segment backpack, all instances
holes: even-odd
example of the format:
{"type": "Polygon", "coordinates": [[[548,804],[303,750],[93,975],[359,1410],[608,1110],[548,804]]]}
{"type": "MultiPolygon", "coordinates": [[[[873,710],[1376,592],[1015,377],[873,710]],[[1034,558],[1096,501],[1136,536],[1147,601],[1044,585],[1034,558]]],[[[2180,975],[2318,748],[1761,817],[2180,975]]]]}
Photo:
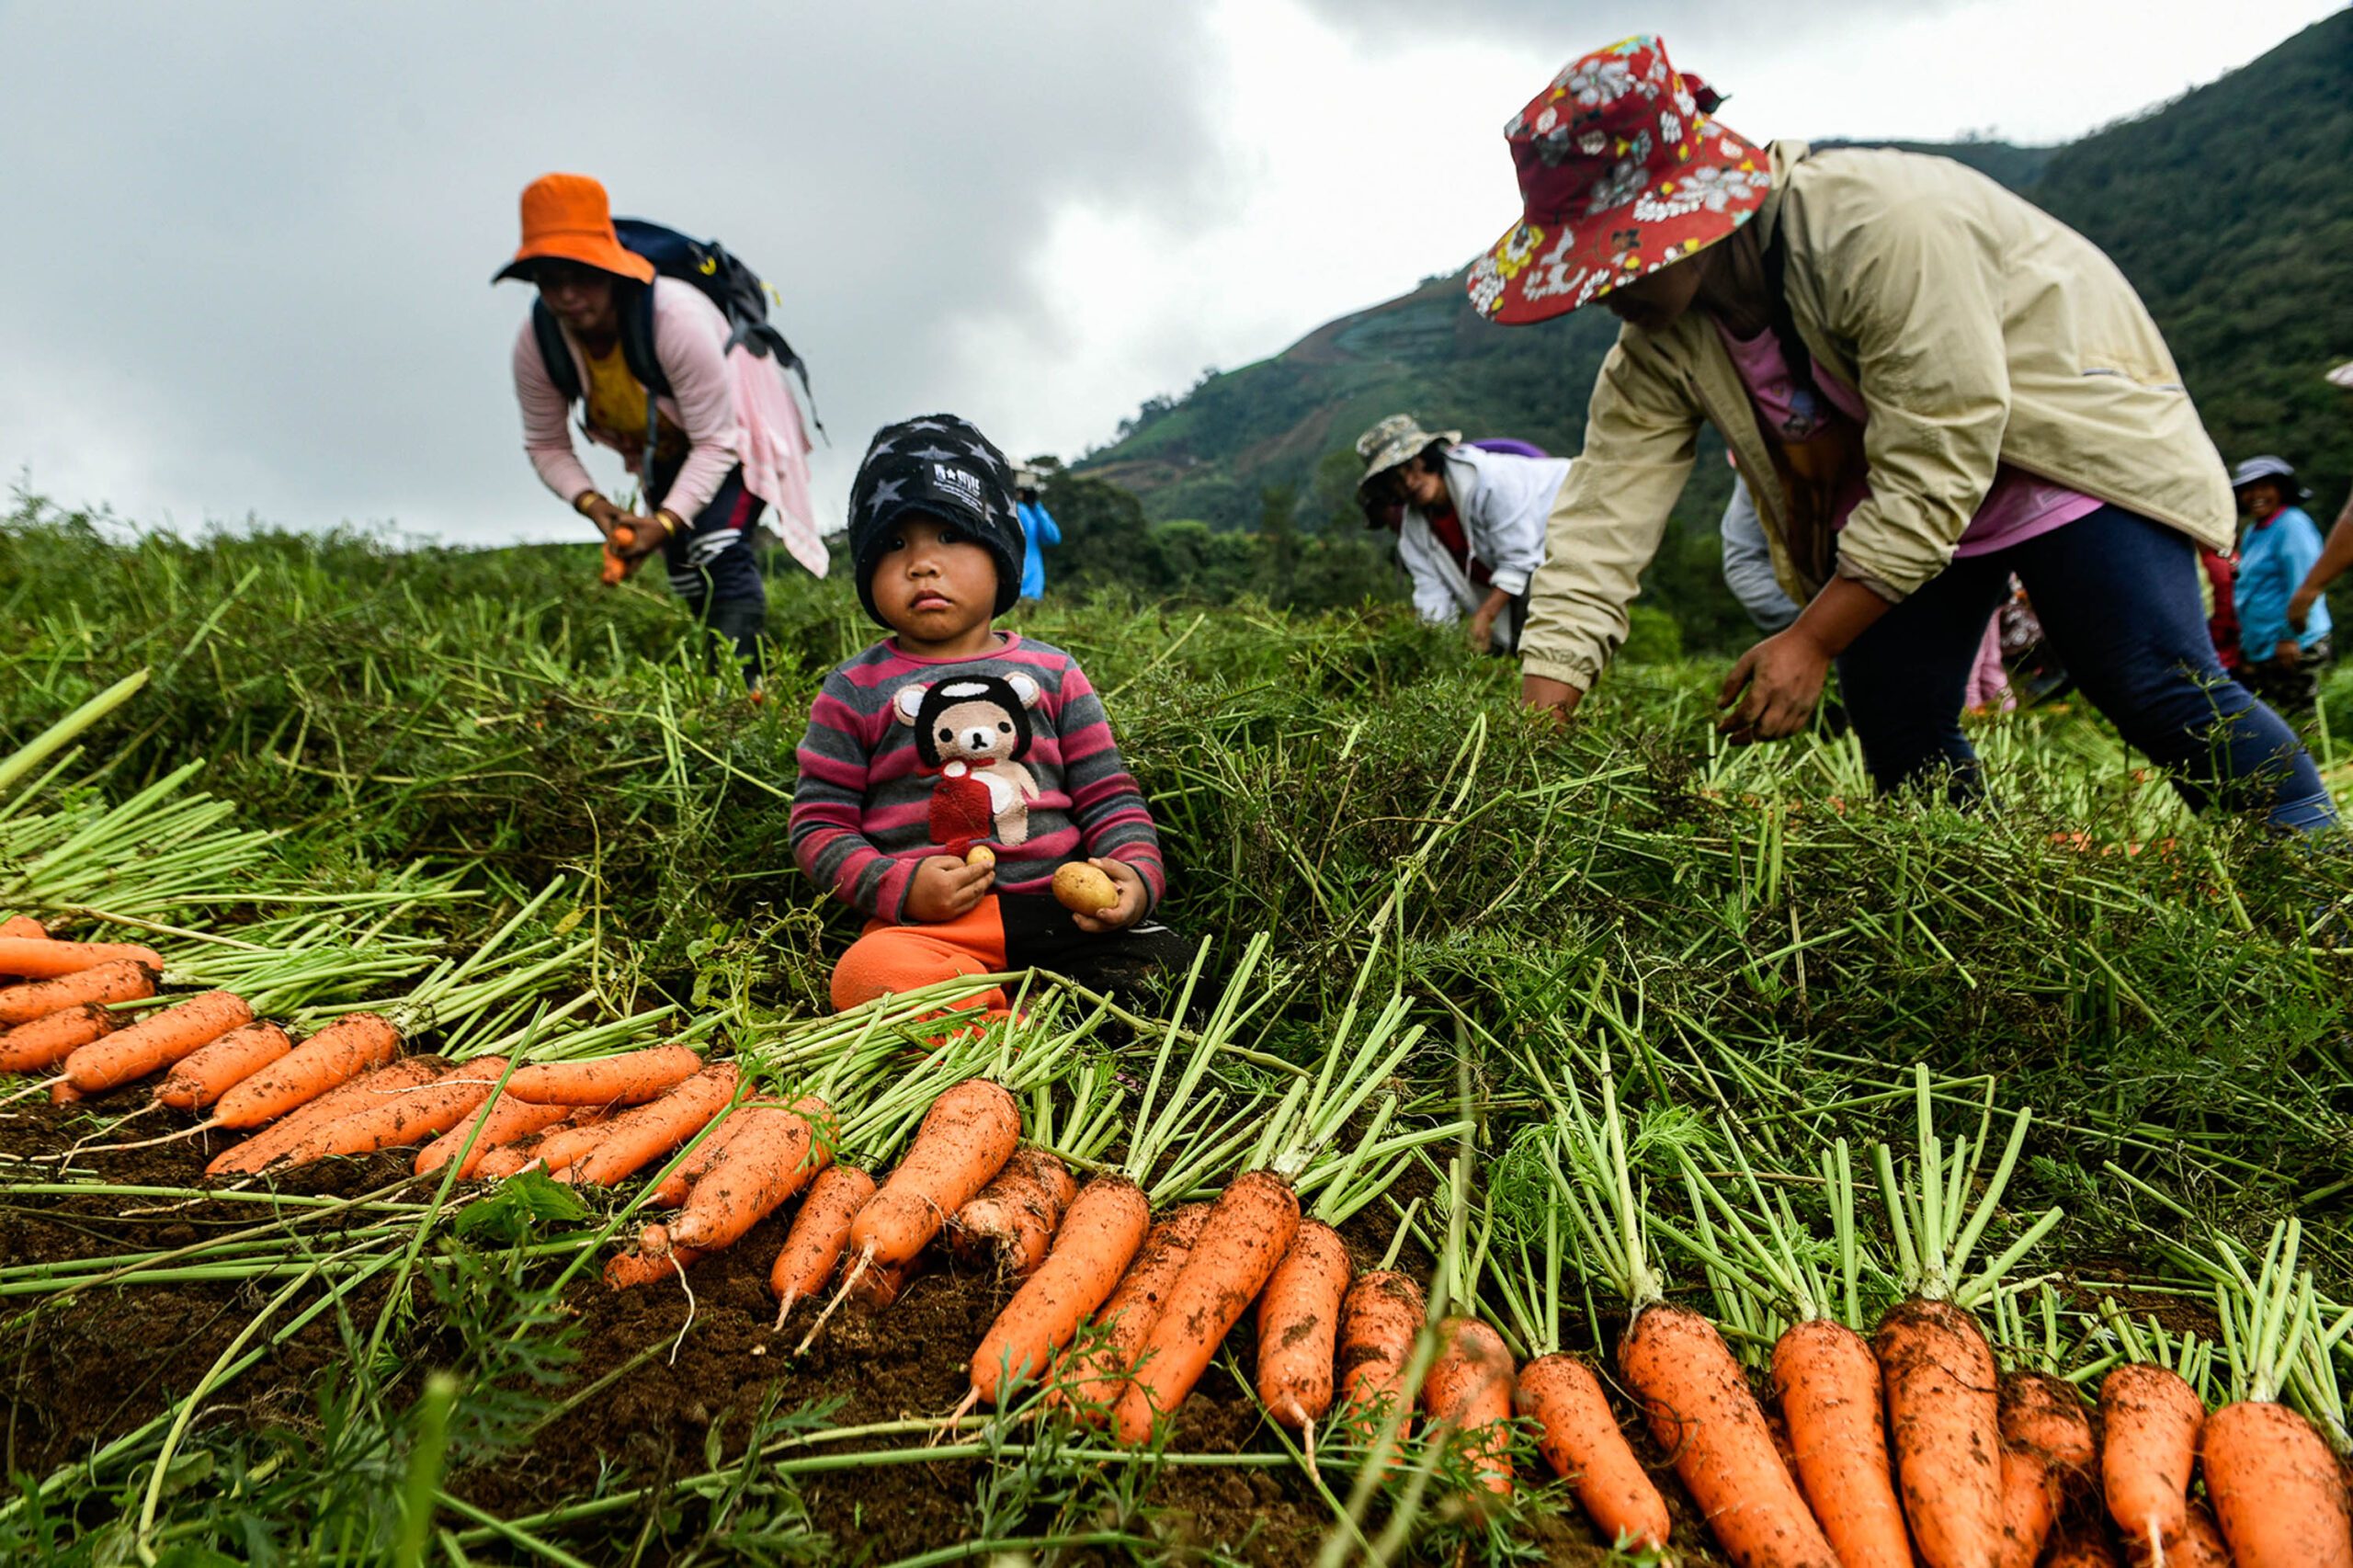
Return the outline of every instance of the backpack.
{"type": "MultiPolygon", "coordinates": [[[[657,275],[690,282],[718,308],[731,328],[725,349],[745,346],[756,357],[775,357],[779,369],[797,374],[809,399],[812,422],[823,433],[805,362],[767,317],[767,289],[756,273],[717,241],[699,242],[673,229],[643,220],[616,219],[613,225],[623,246],[652,263],[657,275]]],[[[652,287],[627,288],[620,299],[620,346],[626,366],[649,392],[648,426],[649,470],[655,419],[650,399],[672,393],[654,350],[652,287]]],[[[567,403],[578,403],[585,393],[560,325],[542,300],[533,300],[532,327],[548,376],[567,403]]]]}

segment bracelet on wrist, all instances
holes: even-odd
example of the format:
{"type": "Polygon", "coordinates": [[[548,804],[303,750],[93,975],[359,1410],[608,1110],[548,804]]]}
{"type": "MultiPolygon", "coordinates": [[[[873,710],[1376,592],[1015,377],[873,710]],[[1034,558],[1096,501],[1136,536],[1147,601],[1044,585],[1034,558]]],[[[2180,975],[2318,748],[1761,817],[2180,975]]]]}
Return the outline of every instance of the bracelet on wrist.
{"type": "Polygon", "coordinates": [[[656,510],[655,517],[664,527],[665,537],[674,537],[681,531],[685,526],[683,519],[675,513],[666,508],[656,510]]]}
{"type": "Polygon", "coordinates": [[[575,497],[573,503],[575,512],[585,517],[592,516],[591,508],[603,504],[606,500],[599,492],[592,488],[585,491],[575,497]]]}

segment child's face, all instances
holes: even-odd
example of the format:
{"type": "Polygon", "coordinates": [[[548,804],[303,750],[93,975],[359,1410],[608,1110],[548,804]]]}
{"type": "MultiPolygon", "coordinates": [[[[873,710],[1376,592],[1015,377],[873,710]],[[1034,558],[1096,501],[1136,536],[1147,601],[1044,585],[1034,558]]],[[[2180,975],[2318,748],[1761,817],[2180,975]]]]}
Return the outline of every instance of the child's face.
{"type": "Polygon", "coordinates": [[[995,561],[988,550],[946,523],[920,514],[910,514],[892,526],[871,577],[871,592],[879,613],[912,652],[953,653],[975,651],[969,644],[986,641],[998,587],[995,561]]]}

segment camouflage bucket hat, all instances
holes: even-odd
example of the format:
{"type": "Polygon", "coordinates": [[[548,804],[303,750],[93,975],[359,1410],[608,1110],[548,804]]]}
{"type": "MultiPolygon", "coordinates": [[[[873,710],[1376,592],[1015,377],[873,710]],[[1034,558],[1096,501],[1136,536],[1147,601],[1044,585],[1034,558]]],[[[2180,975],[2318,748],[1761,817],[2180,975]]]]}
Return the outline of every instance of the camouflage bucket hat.
{"type": "Polygon", "coordinates": [[[1359,482],[1359,491],[1381,475],[1408,462],[1435,441],[1455,446],[1462,440],[1461,430],[1425,431],[1412,415],[1399,414],[1382,419],[1358,438],[1355,449],[1367,467],[1359,482]]]}

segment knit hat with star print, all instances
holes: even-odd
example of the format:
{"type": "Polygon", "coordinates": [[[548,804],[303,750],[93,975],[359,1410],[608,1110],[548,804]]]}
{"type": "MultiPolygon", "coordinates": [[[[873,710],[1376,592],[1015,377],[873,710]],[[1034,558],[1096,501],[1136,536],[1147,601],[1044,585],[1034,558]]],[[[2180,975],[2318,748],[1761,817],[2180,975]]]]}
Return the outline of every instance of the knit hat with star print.
{"type": "Polygon", "coordinates": [[[1017,600],[1023,564],[1024,538],[1014,503],[1012,469],[1000,450],[967,420],[941,413],[888,426],[878,432],[860,465],[852,487],[848,531],[854,579],[867,614],[882,625],[870,587],[878,560],[889,548],[892,526],[909,514],[921,513],[951,526],[989,550],[997,570],[996,615],[1008,611],[1017,600]]]}

